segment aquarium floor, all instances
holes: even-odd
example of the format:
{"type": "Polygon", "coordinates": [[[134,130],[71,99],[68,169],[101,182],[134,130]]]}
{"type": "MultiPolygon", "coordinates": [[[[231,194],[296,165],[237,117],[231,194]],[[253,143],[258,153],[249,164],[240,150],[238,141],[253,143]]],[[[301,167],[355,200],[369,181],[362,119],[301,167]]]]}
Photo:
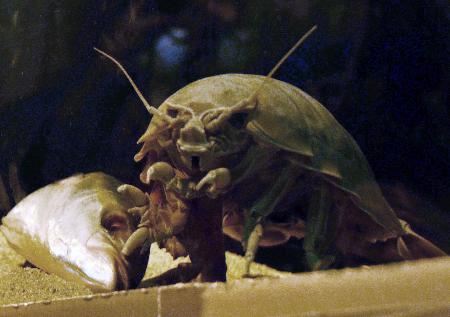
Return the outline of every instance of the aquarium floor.
{"type": "MultiPolygon", "coordinates": [[[[40,301],[44,301],[92,294],[90,290],[84,287],[71,282],[66,281],[52,274],[48,274],[37,268],[22,267],[26,260],[9,247],[5,238],[0,232],[0,305],[40,301]]],[[[145,275],[144,280],[158,275],[166,271],[171,268],[176,267],[178,263],[189,261],[189,258],[180,258],[174,261],[170,254],[159,248],[155,244],[152,245],[150,261],[145,275]]],[[[243,269],[243,258],[235,254],[227,252],[226,259],[228,268],[227,277],[229,281],[237,279],[242,275],[243,269]]],[[[266,266],[259,264],[253,264],[250,271],[254,274],[269,276],[284,276],[291,273],[280,272],[266,266]]]]}

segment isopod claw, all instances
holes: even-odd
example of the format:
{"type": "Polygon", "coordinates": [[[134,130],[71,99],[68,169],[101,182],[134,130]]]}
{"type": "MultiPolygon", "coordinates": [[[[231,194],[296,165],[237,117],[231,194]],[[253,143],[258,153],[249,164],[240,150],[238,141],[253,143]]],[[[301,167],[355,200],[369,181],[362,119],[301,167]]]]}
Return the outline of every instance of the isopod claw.
{"type": "Polygon", "coordinates": [[[143,246],[145,242],[149,237],[148,230],[149,229],[145,227],[141,227],[134,231],[133,233],[126,242],[123,247],[121,251],[126,257],[131,255],[137,248],[143,246]]]}
{"type": "Polygon", "coordinates": [[[165,162],[158,162],[156,163],[155,163],[151,166],[150,167],[147,172],[146,179],[147,184],[149,184],[151,180],[161,181],[164,185],[165,184],[169,183],[175,176],[174,168],[167,163],[165,162]]]}
{"type": "Polygon", "coordinates": [[[217,196],[223,192],[230,186],[231,182],[231,175],[229,169],[225,168],[219,168],[208,172],[208,174],[199,181],[195,188],[195,190],[199,191],[205,186],[209,185],[209,188],[207,188],[206,193],[213,198],[217,197],[217,196]]]}
{"type": "Polygon", "coordinates": [[[138,188],[132,185],[127,184],[123,184],[117,188],[117,191],[122,194],[128,195],[133,201],[136,205],[137,206],[143,206],[149,203],[147,195],[142,191],[138,188]]]}
{"type": "Polygon", "coordinates": [[[142,217],[145,213],[148,208],[148,206],[142,206],[138,207],[134,207],[127,210],[128,213],[134,216],[137,216],[142,217]]]}

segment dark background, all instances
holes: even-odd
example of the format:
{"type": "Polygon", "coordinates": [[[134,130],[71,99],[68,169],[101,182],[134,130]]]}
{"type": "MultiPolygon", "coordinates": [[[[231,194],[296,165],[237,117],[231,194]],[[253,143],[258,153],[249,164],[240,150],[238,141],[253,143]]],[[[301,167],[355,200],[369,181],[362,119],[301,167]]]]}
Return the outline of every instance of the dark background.
{"type": "MultiPolygon", "coordinates": [[[[133,162],[133,155],[139,150],[136,141],[145,130],[150,118],[124,78],[112,64],[93,51],[95,45],[119,59],[132,75],[145,95],[155,107],[179,88],[197,79],[220,73],[244,73],[267,74],[283,54],[315,23],[319,29],[283,65],[274,77],[298,86],[325,105],[358,142],[393,205],[424,233],[444,248],[449,249],[450,172],[450,118],[448,102],[449,72],[449,6],[447,1],[292,1],[288,0],[258,1],[222,1],[216,0],[176,1],[98,1],[0,0],[0,173],[8,194],[12,197],[8,174],[12,163],[18,166],[20,179],[27,192],[74,173],[101,170],[130,183],[137,183],[141,166],[133,162]]],[[[0,215],[8,209],[0,205],[0,215]]]]}

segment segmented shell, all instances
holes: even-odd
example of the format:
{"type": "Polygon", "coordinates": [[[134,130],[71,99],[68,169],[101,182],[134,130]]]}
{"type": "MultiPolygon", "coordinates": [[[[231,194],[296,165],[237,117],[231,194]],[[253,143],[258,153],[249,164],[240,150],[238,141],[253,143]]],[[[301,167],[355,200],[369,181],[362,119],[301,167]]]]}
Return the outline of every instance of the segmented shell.
{"type": "MultiPolygon", "coordinates": [[[[303,168],[311,170],[324,175],[329,182],[347,192],[358,207],[369,215],[375,221],[390,232],[400,234],[404,232],[397,217],[383,197],[365,157],[354,140],[344,128],[339,124],[329,111],[316,100],[295,86],[275,79],[269,79],[259,93],[257,98],[258,102],[256,111],[252,112],[246,128],[257,143],[271,146],[303,156],[303,168]]],[[[261,84],[265,77],[256,75],[238,74],[227,74],[205,78],[191,83],[179,90],[167,99],[170,103],[191,107],[197,115],[210,108],[229,107],[250,96],[261,84]]],[[[161,118],[153,117],[145,135],[149,136],[163,124],[161,118]]],[[[166,111],[167,104],[163,103],[159,110],[166,111]]]]}

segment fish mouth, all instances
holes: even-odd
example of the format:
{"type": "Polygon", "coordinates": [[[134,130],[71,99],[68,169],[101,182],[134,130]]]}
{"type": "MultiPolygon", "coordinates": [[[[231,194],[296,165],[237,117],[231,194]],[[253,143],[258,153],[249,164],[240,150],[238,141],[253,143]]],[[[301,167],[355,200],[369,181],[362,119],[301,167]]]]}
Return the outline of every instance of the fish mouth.
{"type": "Polygon", "coordinates": [[[118,290],[122,290],[134,288],[139,284],[145,272],[148,260],[148,254],[142,254],[139,252],[126,257],[121,252],[120,243],[115,242],[108,236],[102,235],[102,239],[97,239],[92,236],[87,243],[87,247],[91,260],[87,259],[83,265],[78,266],[78,270],[81,274],[84,281],[93,292],[108,292],[118,290]],[[105,237],[109,241],[105,241],[105,237]]]}
{"type": "MultiPolygon", "coordinates": [[[[94,278],[91,273],[92,268],[78,273],[83,281],[84,285],[88,286],[92,291],[98,293],[105,292],[109,292],[118,290],[129,289],[129,277],[128,273],[127,266],[120,262],[106,261],[103,266],[103,270],[101,274],[97,273],[94,278]]],[[[74,270],[79,271],[79,268],[73,266],[74,270]]]]}
{"type": "MultiPolygon", "coordinates": [[[[103,250],[98,254],[107,254],[109,258],[105,267],[109,268],[110,273],[109,278],[105,279],[101,284],[115,290],[120,290],[134,288],[138,286],[146,271],[148,260],[149,250],[141,250],[125,256],[121,251],[125,243],[129,238],[137,226],[136,220],[131,218],[129,214],[124,214],[121,212],[115,212],[114,209],[108,209],[108,212],[102,215],[101,225],[109,234],[103,237],[98,236],[99,240],[103,239],[103,250]]],[[[95,243],[93,243],[93,248],[92,252],[95,252],[95,243]]]]}

